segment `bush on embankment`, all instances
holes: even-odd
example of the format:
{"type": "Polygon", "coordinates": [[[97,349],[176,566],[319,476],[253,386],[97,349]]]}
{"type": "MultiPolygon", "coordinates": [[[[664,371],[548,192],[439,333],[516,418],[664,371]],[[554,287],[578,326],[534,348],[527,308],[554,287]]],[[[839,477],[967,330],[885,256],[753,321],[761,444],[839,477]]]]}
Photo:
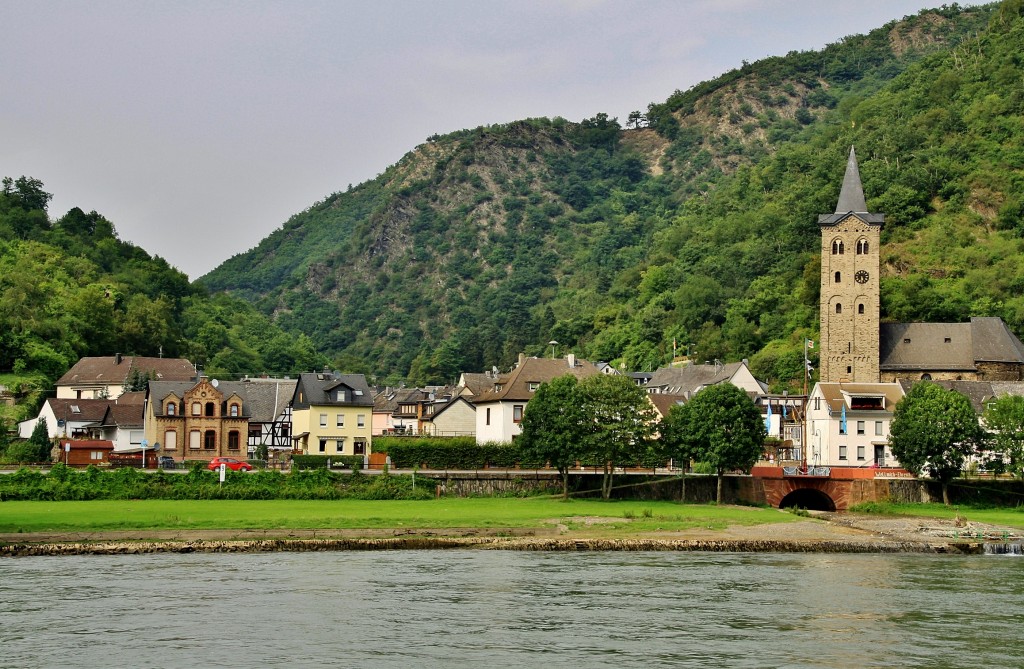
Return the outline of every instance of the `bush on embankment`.
{"type": "Polygon", "coordinates": [[[323,469],[285,473],[267,470],[248,473],[228,471],[224,483],[219,483],[219,473],[207,471],[202,465],[193,467],[187,474],[173,474],[160,471],[150,473],[131,468],[104,470],[92,465],[82,472],[57,463],[46,475],[39,470],[23,468],[9,475],[0,476],[0,500],[53,501],[131,499],[223,499],[244,500],[301,499],[305,500],[366,499],[424,499],[433,497],[434,484],[421,479],[414,488],[411,477],[384,474],[368,476],[357,471],[342,474],[323,469]]]}
{"type": "Polygon", "coordinates": [[[518,466],[525,468],[543,467],[545,463],[526,461],[518,447],[508,442],[487,442],[479,445],[473,437],[377,437],[373,441],[374,451],[387,453],[393,466],[400,469],[420,468],[447,470],[474,470],[488,468],[510,468],[518,466]]]}

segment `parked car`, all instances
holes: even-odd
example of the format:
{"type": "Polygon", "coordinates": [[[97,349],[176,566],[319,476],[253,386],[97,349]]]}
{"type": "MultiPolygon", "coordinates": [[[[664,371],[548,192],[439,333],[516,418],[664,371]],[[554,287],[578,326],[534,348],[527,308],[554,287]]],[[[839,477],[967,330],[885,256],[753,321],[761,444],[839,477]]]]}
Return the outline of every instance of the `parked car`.
{"type": "Polygon", "coordinates": [[[158,468],[163,469],[176,469],[176,463],[173,457],[169,456],[159,456],[158,461],[158,468]]]}
{"type": "Polygon", "coordinates": [[[229,469],[237,471],[250,471],[254,467],[247,462],[228,457],[214,457],[208,465],[208,469],[212,471],[219,469],[221,464],[223,464],[229,469]]]}

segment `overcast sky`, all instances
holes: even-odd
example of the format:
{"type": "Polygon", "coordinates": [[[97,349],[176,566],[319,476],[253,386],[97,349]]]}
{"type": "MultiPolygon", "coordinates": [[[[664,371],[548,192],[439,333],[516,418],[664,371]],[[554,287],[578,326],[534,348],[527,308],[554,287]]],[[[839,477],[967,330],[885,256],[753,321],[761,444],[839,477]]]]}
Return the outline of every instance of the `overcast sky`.
{"type": "Polygon", "coordinates": [[[164,258],[195,280],[234,254],[250,249],[290,217],[332,193],[375,177],[430,135],[530,117],[559,116],[576,121],[603,111],[625,123],[626,115],[750,61],[795,50],[811,50],[939,4],[939,0],[665,0],[387,1],[212,1],[0,0],[0,176],[35,176],[53,196],[49,214],[56,220],[72,207],[98,212],[113,222],[121,238],[164,258]]]}

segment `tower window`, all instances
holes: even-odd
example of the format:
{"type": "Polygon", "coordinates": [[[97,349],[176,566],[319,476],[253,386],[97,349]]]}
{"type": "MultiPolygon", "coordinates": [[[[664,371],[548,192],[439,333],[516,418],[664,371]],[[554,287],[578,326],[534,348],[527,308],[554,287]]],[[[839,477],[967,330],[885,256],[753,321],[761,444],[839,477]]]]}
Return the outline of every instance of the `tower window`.
{"type": "Polygon", "coordinates": [[[858,305],[858,314],[863,314],[865,313],[864,304],[862,303],[858,305]]]}
{"type": "Polygon", "coordinates": [[[862,239],[857,242],[856,252],[858,255],[867,254],[869,246],[867,239],[862,239]]]}
{"type": "Polygon", "coordinates": [[[842,312],[842,307],[841,303],[837,303],[835,306],[835,313],[837,314],[841,314],[842,312]]]}
{"type": "Polygon", "coordinates": [[[834,273],[834,282],[836,283],[840,283],[841,281],[841,272],[838,271],[834,273]]]}
{"type": "Polygon", "coordinates": [[[832,255],[840,255],[844,254],[844,243],[840,240],[834,240],[832,246],[832,255]]]}

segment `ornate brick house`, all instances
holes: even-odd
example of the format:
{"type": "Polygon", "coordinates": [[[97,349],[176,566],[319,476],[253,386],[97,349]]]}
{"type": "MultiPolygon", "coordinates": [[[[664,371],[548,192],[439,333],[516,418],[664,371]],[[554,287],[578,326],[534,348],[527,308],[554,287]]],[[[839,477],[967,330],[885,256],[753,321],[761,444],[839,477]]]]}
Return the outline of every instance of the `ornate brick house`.
{"type": "Polygon", "coordinates": [[[146,438],[150,444],[159,445],[159,454],[172,456],[177,460],[209,460],[219,456],[230,456],[244,459],[247,455],[248,424],[251,413],[242,383],[219,382],[202,377],[198,382],[179,383],[171,382],[150,382],[146,402],[146,438]]]}

